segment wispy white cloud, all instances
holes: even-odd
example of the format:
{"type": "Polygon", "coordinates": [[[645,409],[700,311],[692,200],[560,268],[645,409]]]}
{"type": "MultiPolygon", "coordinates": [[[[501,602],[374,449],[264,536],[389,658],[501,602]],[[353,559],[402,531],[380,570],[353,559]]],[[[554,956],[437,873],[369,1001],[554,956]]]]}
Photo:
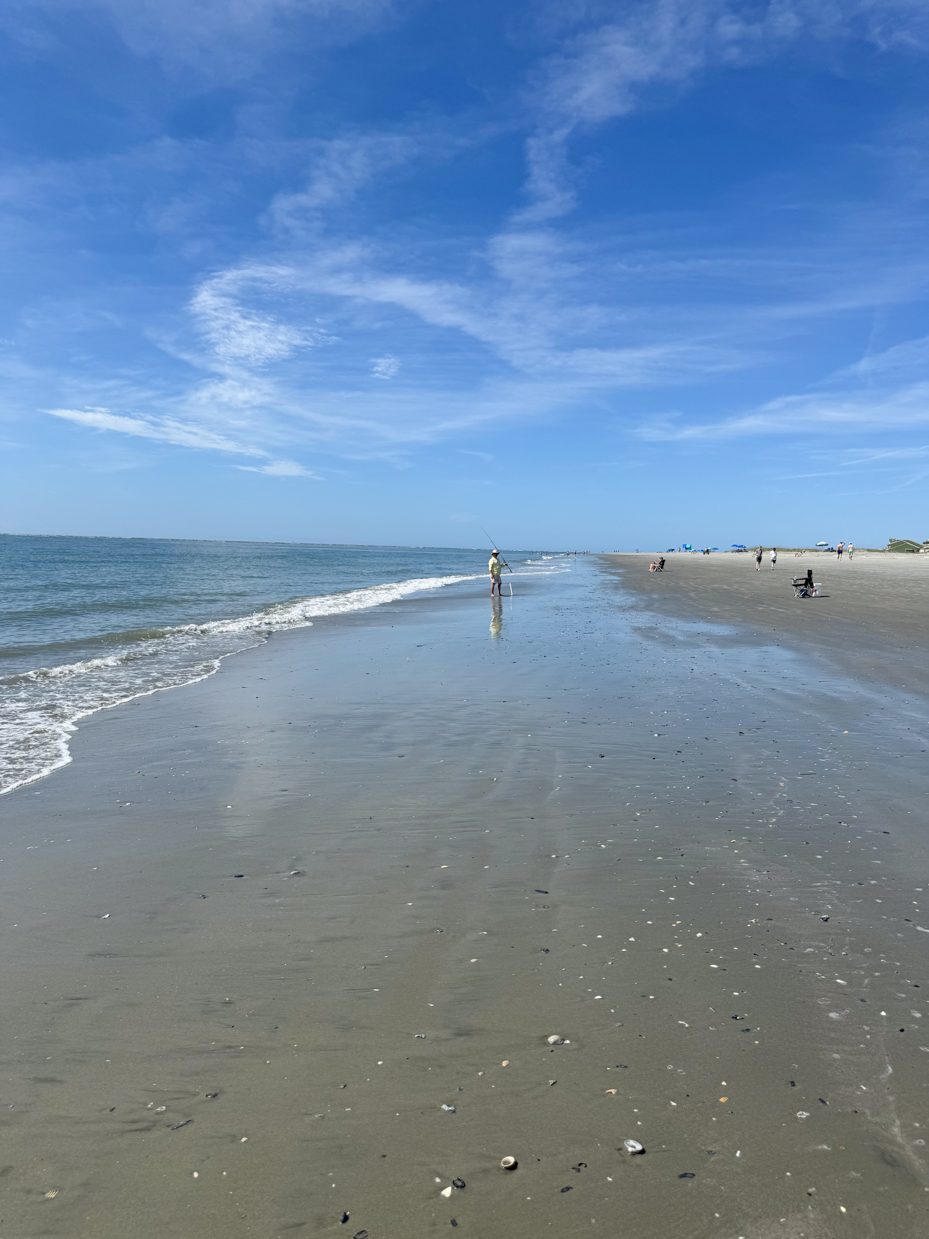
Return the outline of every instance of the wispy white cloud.
{"type": "MultiPolygon", "coordinates": [[[[526,188],[530,203],[517,217],[518,222],[535,223],[565,214],[576,204],[568,163],[568,142],[574,133],[625,116],[640,106],[645,87],[683,82],[713,61],[744,55],[763,38],[757,22],[749,24],[724,0],[659,0],[655,3],[634,4],[621,20],[602,24],[574,36],[538,69],[528,106],[537,117],[537,128],[527,143],[528,178],[526,188]]],[[[772,32],[777,38],[793,32],[793,23],[780,20],[772,32]]]]}
{"type": "Polygon", "coordinates": [[[127,47],[138,56],[157,59],[174,71],[196,71],[202,83],[243,80],[254,72],[262,57],[285,41],[296,24],[312,22],[317,45],[344,43],[389,19],[395,7],[391,0],[172,0],[10,0],[4,7],[3,25],[24,45],[41,48],[56,40],[54,34],[36,27],[35,17],[38,12],[54,16],[84,12],[109,21],[127,47]]]}
{"type": "Polygon", "coordinates": [[[259,292],[279,292],[288,286],[290,273],[272,266],[248,266],[221,273],[202,284],[191,300],[190,309],[203,334],[210,341],[218,361],[258,366],[285,358],[299,348],[312,346],[327,337],[320,329],[307,326],[297,327],[279,321],[252,308],[245,308],[240,299],[242,292],[257,285],[259,292]]]}
{"type": "Polygon", "coordinates": [[[856,378],[864,380],[890,379],[891,378],[902,379],[915,374],[925,374],[929,368],[929,336],[904,342],[885,350],[867,354],[858,361],[838,373],[837,378],[856,378]]]}
{"type": "Polygon", "coordinates": [[[397,374],[401,367],[401,363],[392,355],[388,354],[384,356],[371,361],[371,372],[374,377],[385,380],[391,379],[397,374]]]}
{"type": "Polygon", "coordinates": [[[105,409],[78,409],[56,408],[47,410],[50,415],[98,430],[113,431],[137,437],[161,441],[180,446],[253,456],[266,455],[263,451],[236,441],[202,426],[169,418],[156,420],[113,413],[105,409]]]}
{"type": "Polygon", "coordinates": [[[929,382],[920,382],[895,390],[808,394],[780,397],[744,414],[702,424],[678,425],[671,419],[658,419],[641,427],[638,433],[641,438],[652,440],[699,440],[722,439],[754,435],[804,435],[847,432],[856,433],[929,426],[929,382]]]}
{"type": "Polygon", "coordinates": [[[286,460],[276,460],[262,466],[237,466],[240,470],[255,472],[267,476],[283,478],[288,477],[301,477],[322,480],[319,474],[307,469],[297,462],[286,460]]]}
{"type": "Polygon", "coordinates": [[[576,205],[575,177],[568,160],[571,136],[652,105],[656,89],[678,87],[716,65],[748,65],[775,55],[802,35],[834,41],[858,36],[884,48],[923,51],[929,44],[929,12],[921,0],[764,0],[754,5],[735,0],[642,0],[623,7],[622,17],[599,23],[601,5],[557,6],[564,25],[587,16],[587,28],[563,40],[560,49],[538,66],[527,99],[528,112],[535,117],[534,131],[526,142],[528,205],[517,214],[515,222],[533,224],[566,214],[576,205]]]}
{"type": "MultiPolygon", "coordinates": [[[[261,458],[269,455],[262,448],[235,441],[204,426],[168,417],[157,419],[115,414],[105,409],[71,409],[59,408],[46,410],[53,416],[101,431],[110,431],[136,438],[150,439],[183,447],[261,458]]],[[[286,459],[272,459],[260,465],[240,465],[236,468],[272,477],[285,478],[296,477],[322,480],[321,476],[298,462],[286,459]]]]}
{"type": "Polygon", "coordinates": [[[929,457],[929,445],[923,444],[897,448],[878,448],[844,449],[840,462],[841,468],[852,468],[886,462],[892,464],[913,459],[921,459],[929,457]]]}
{"type": "Polygon", "coordinates": [[[389,169],[403,165],[422,150],[421,136],[411,130],[403,133],[367,133],[343,134],[327,141],[315,143],[309,155],[310,168],[305,187],[299,191],[276,194],[272,200],[268,214],[273,225],[287,232],[299,232],[305,228],[318,226],[321,213],[343,205],[355,197],[358,192],[389,169]]]}

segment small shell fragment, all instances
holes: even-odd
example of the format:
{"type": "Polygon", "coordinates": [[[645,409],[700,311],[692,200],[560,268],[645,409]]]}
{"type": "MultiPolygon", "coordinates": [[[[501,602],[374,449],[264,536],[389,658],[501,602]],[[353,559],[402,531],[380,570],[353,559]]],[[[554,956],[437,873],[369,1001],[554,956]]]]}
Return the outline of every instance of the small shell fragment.
{"type": "Polygon", "coordinates": [[[446,1198],[450,1198],[453,1192],[453,1188],[450,1184],[449,1186],[441,1190],[440,1195],[446,1198]]]}
{"type": "Polygon", "coordinates": [[[504,1170],[511,1171],[517,1168],[518,1163],[515,1157],[511,1156],[506,1156],[501,1160],[500,1165],[504,1170]]]}
{"type": "Polygon", "coordinates": [[[442,1102],[441,1109],[444,1111],[451,1113],[456,1113],[456,1107],[442,1102]]]}
{"type": "Polygon", "coordinates": [[[552,1045],[560,1045],[565,1043],[565,1038],[557,1034],[553,1034],[547,1037],[547,1044],[552,1045]]]}
{"type": "Polygon", "coordinates": [[[624,1152],[630,1155],[636,1155],[644,1153],[644,1148],[642,1144],[633,1139],[626,1139],[623,1143],[623,1148],[624,1152]]]}
{"type": "Polygon", "coordinates": [[[47,1199],[52,1199],[57,1196],[60,1189],[52,1189],[45,1192],[43,1197],[47,1199]]]}

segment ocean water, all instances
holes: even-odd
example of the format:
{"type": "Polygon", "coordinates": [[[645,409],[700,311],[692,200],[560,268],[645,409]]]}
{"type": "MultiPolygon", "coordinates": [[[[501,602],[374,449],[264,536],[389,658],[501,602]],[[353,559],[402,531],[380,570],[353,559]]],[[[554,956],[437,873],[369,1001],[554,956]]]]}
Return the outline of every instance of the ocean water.
{"type": "MultiPolygon", "coordinates": [[[[440,589],[487,573],[488,550],[0,535],[0,795],[43,776],[69,762],[68,739],[80,718],[144,694],[192,683],[217,671],[222,659],[263,642],[273,631],[310,625],[314,617],[366,609],[421,591],[440,589]]],[[[558,561],[538,553],[505,551],[516,574],[552,571],[558,561]]]]}

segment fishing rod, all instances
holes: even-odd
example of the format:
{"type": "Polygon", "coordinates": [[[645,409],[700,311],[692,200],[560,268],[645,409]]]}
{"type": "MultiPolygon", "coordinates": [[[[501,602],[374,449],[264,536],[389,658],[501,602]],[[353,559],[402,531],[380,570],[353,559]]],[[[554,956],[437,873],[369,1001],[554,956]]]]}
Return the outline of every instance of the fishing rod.
{"type": "MultiPolygon", "coordinates": [[[[482,530],[482,531],[491,543],[492,548],[495,548],[497,545],[483,526],[479,526],[482,530]]],[[[502,559],[502,562],[512,574],[512,570],[506,561],[502,559]]]]}
{"type": "MultiPolygon", "coordinates": [[[[496,544],[489,534],[483,526],[479,526],[490,542],[493,549],[496,549],[496,544]]],[[[502,560],[504,567],[505,565],[512,576],[513,571],[505,560],[502,560]]],[[[513,589],[512,582],[509,583],[510,597],[513,597],[513,589]]]]}

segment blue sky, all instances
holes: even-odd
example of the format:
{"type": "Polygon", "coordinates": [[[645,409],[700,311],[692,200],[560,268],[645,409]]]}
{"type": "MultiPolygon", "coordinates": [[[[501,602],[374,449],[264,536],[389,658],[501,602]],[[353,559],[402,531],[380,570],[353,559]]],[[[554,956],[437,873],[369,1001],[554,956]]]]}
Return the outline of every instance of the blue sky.
{"type": "Polygon", "coordinates": [[[884,543],[888,536],[929,538],[929,231],[929,9],[923,0],[647,0],[643,3],[369,0],[7,0],[0,18],[0,193],[4,271],[0,291],[0,526],[4,531],[466,545],[480,543],[479,521],[507,546],[620,548],[747,541],[884,543]]]}

